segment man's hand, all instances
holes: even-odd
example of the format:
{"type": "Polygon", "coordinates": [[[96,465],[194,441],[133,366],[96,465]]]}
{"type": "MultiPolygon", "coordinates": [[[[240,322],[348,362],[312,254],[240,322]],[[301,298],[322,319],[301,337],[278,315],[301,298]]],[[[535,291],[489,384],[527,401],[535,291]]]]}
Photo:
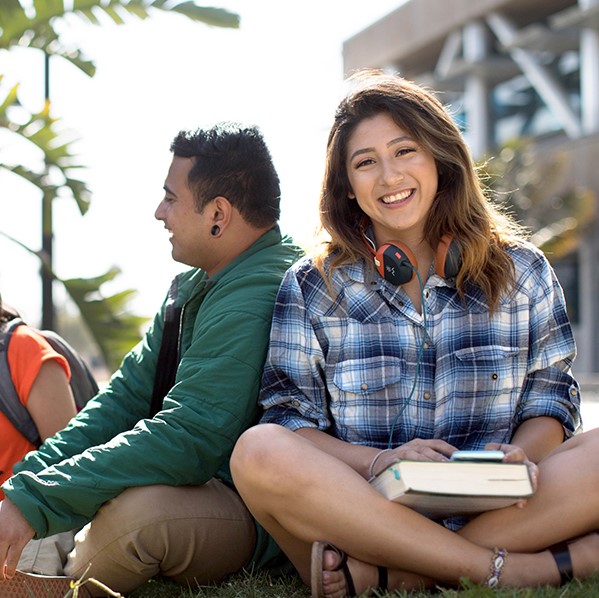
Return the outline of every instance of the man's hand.
{"type": "Polygon", "coordinates": [[[0,580],[10,579],[14,576],[21,553],[24,547],[35,535],[35,531],[12,502],[6,498],[0,502],[0,580]]]}

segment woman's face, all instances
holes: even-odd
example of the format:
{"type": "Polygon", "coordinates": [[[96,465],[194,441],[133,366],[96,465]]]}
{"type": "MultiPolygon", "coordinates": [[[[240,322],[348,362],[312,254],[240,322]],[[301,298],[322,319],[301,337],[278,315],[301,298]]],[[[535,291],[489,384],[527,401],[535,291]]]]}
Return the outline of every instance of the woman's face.
{"type": "Polygon", "coordinates": [[[381,113],[376,116],[362,120],[348,139],[346,162],[348,176],[352,191],[350,201],[355,200],[371,220],[376,241],[378,245],[394,240],[401,241],[408,244],[420,242],[424,237],[424,225],[438,187],[438,173],[434,157],[413,139],[408,132],[399,127],[387,113],[381,113]]]}

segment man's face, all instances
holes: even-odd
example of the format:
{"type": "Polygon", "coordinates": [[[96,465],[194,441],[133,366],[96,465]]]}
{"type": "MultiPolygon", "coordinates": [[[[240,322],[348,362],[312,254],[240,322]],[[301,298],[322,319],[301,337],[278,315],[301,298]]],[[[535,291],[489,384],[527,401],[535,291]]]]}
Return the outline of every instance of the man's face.
{"type": "Polygon", "coordinates": [[[170,241],[172,245],[172,256],[174,260],[194,267],[200,267],[206,270],[210,269],[210,254],[207,250],[210,229],[213,224],[208,216],[210,212],[208,205],[201,214],[196,211],[195,202],[192,192],[188,185],[188,174],[193,165],[193,159],[174,156],[164,184],[165,195],[155,212],[155,217],[163,222],[165,227],[170,233],[170,241]]]}

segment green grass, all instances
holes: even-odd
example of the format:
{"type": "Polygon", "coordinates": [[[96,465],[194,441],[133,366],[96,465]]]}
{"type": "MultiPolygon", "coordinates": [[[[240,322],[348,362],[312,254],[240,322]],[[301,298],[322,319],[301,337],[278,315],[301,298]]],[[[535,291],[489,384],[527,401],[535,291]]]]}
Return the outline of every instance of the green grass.
{"type": "MultiPolygon", "coordinates": [[[[309,598],[311,592],[297,577],[271,578],[267,573],[241,573],[230,577],[221,583],[215,585],[192,588],[186,588],[167,581],[152,580],[131,594],[129,598],[309,598]]],[[[560,588],[543,587],[518,590],[501,590],[495,591],[466,583],[462,590],[439,590],[435,592],[414,592],[376,593],[377,598],[541,598],[596,598],[599,594],[599,575],[582,582],[575,580],[560,588]]]]}

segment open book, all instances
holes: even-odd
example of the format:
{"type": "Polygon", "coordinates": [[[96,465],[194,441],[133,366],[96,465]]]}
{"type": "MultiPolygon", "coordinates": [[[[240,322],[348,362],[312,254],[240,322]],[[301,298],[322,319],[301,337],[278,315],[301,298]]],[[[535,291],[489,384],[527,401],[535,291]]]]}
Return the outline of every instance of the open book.
{"type": "Polygon", "coordinates": [[[430,517],[435,518],[478,513],[511,505],[521,499],[532,496],[534,492],[528,469],[525,463],[514,463],[465,461],[448,462],[411,461],[406,460],[394,463],[380,473],[370,482],[374,489],[390,500],[406,505],[430,517]]]}

